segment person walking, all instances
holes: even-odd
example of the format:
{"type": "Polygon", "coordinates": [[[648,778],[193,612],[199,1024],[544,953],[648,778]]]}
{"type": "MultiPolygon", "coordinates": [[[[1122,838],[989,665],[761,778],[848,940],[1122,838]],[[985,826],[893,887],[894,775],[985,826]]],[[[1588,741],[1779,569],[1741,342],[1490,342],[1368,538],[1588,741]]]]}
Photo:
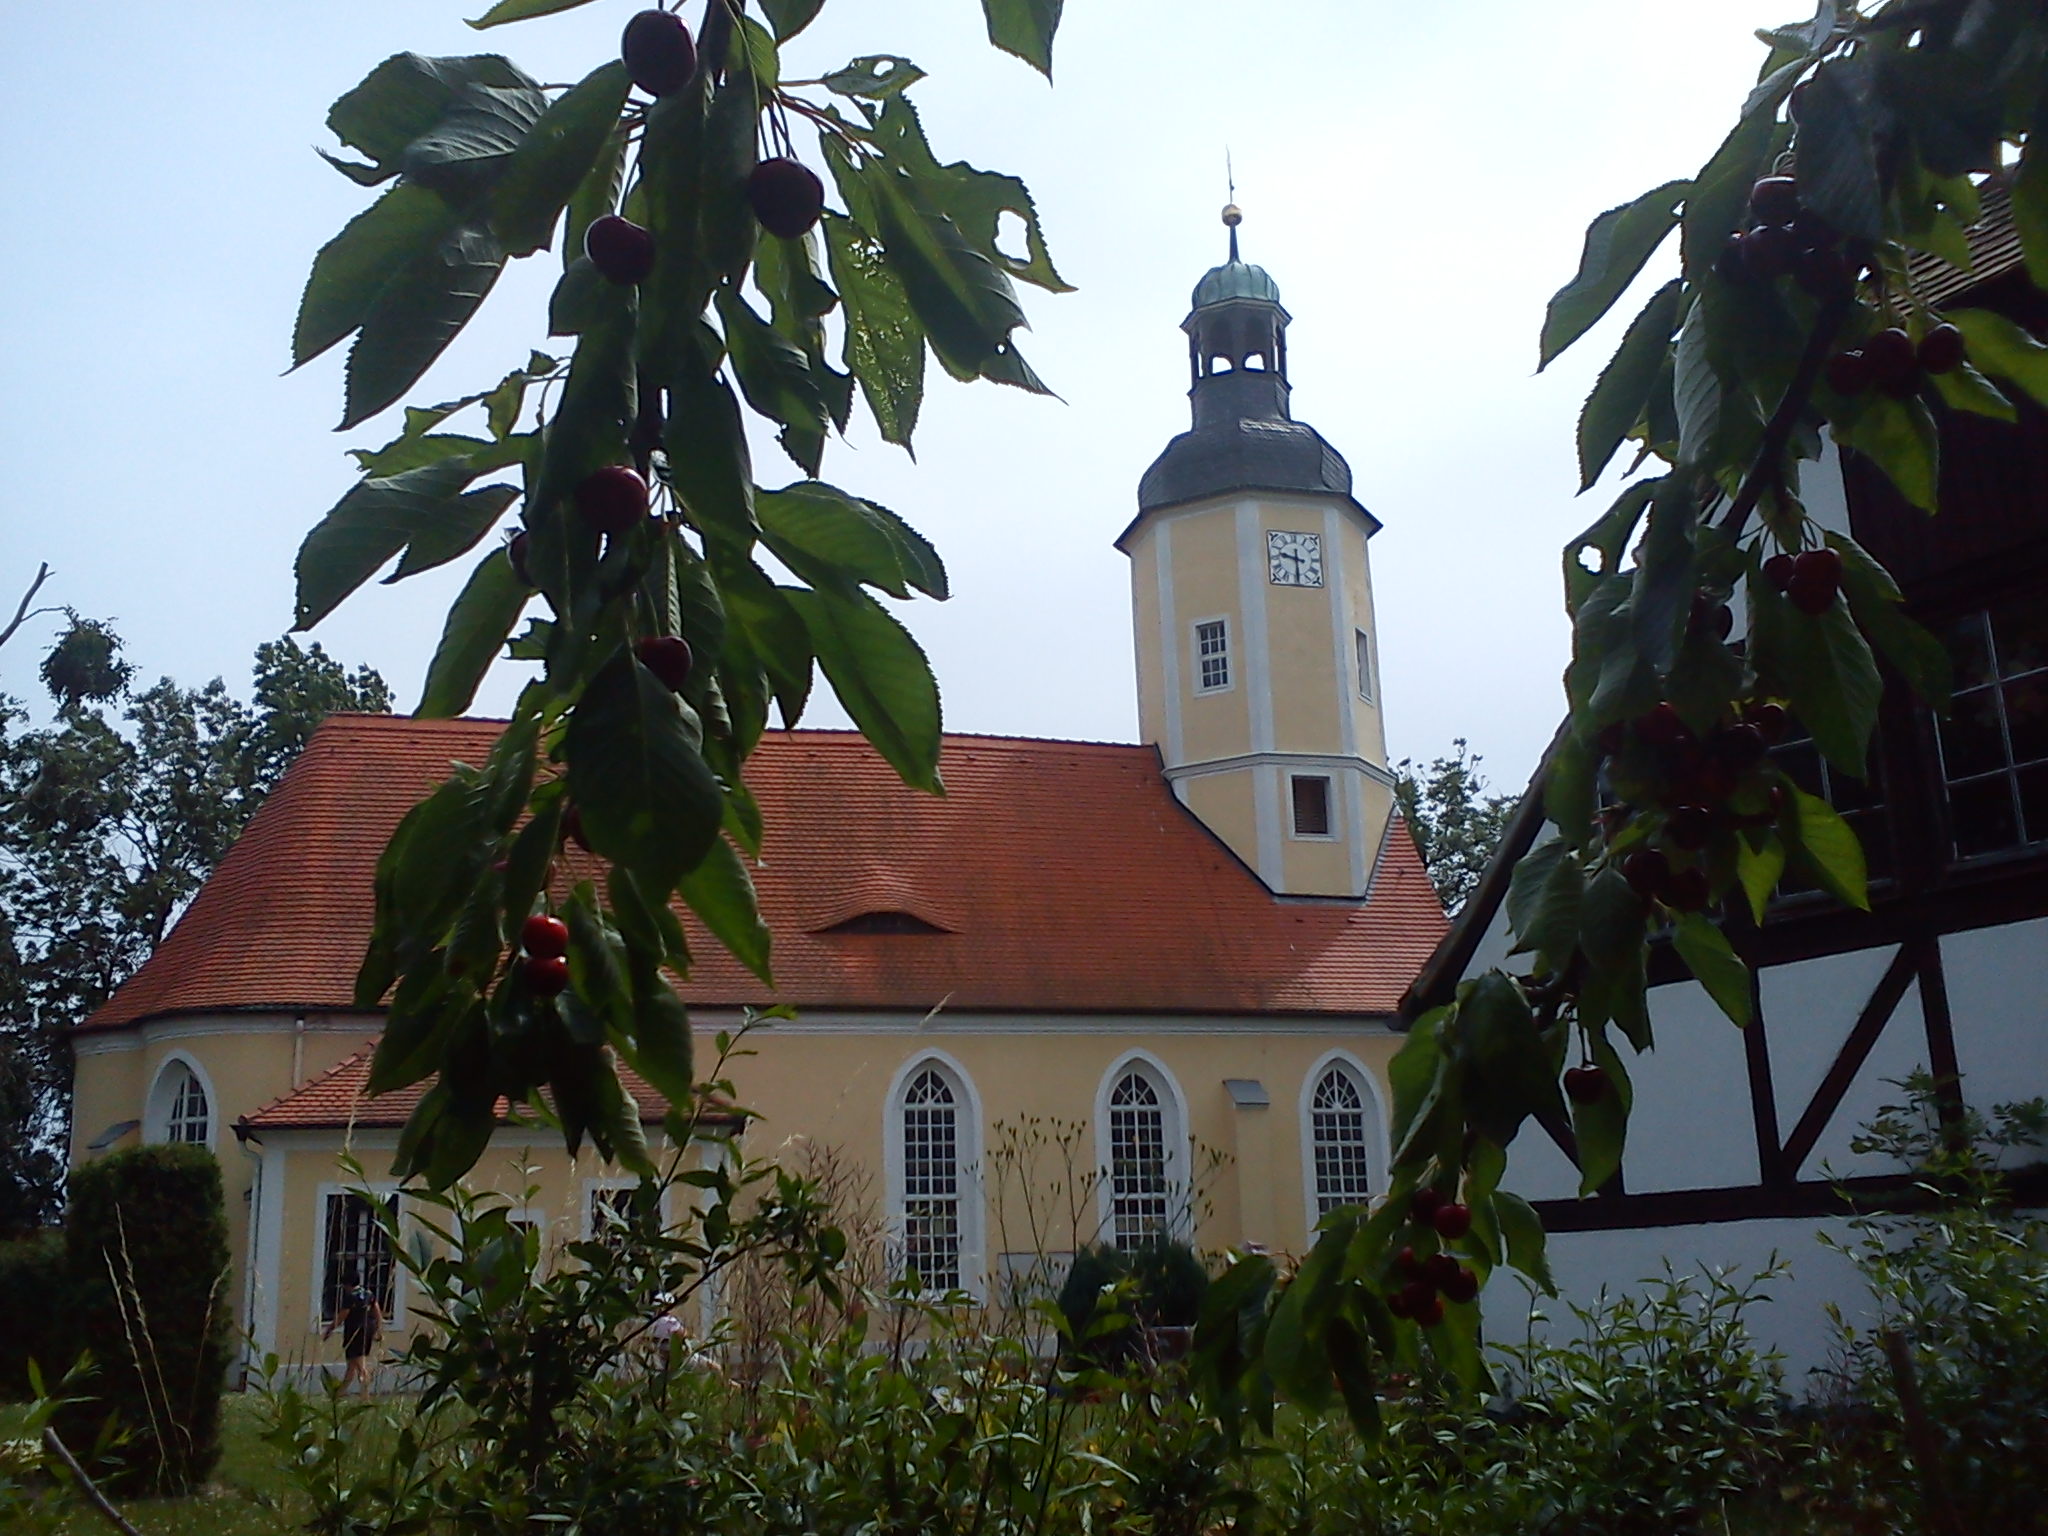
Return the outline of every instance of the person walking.
{"type": "Polygon", "coordinates": [[[384,1317],[379,1304],[361,1284],[357,1272],[350,1268],[342,1276],[342,1292],[334,1316],[323,1332],[323,1340],[331,1338],[337,1327],[342,1330],[346,1365],[339,1389],[345,1394],[351,1383],[359,1383],[364,1399],[370,1396],[370,1353],[381,1333],[384,1317]]]}

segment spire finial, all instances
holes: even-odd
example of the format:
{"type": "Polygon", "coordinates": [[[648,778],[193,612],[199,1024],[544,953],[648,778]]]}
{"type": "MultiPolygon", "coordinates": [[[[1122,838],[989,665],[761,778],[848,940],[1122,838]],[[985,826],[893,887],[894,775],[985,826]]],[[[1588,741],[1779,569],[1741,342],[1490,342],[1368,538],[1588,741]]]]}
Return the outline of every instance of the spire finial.
{"type": "Polygon", "coordinates": [[[1237,231],[1243,216],[1235,201],[1234,174],[1231,161],[1230,151],[1226,147],[1226,175],[1228,199],[1221,215],[1223,224],[1229,229],[1229,260],[1234,263],[1240,260],[1237,231]]]}

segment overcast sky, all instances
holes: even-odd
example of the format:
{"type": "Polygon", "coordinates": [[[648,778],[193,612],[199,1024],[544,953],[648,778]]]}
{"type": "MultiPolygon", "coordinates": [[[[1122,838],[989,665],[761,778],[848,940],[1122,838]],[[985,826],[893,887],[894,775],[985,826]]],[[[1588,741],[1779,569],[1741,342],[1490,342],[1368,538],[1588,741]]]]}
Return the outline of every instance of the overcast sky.
{"type": "MultiPolygon", "coordinates": [[[[1385,524],[1372,546],[1392,753],[1427,757],[1468,736],[1500,788],[1519,784],[1558,717],[1565,645],[1556,551],[1600,509],[1572,493],[1575,410],[1633,306],[1543,376],[1533,372],[1543,302],[1571,273],[1590,217],[1702,162],[1726,130],[1763,54],[1750,29],[1790,19],[1753,0],[1388,3],[1384,0],[1069,0],[1051,84],[985,44],[975,0],[831,0],[824,18],[785,50],[784,77],[818,76],[859,52],[902,53],[931,73],[914,94],[939,155],[1017,173],[1032,187],[1069,296],[1024,290],[1033,328],[1021,348],[1062,401],[932,376],[914,462],[861,431],[828,451],[824,477],[894,507],[939,543],[958,595],[902,610],[935,662],[951,730],[1123,741],[1136,737],[1127,565],[1110,542],[1134,513],[1138,475],[1187,419],[1183,318],[1192,284],[1223,252],[1224,153],[1234,157],[1245,256],[1270,268],[1288,306],[1294,407],[1350,459],[1358,498],[1385,524]]],[[[8,614],[40,559],[57,570],[42,599],[114,621],[142,673],[245,687],[252,649],[289,625],[296,544],[354,478],[343,448],[384,442],[398,413],[337,438],[342,350],[284,376],[292,316],[312,255],[370,196],[318,161],[327,105],[388,54],[503,51],[543,81],[573,81],[614,53],[631,0],[478,34],[461,25],[485,0],[0,1],[8,89],[0,101],[0,306],[0,581],[8,614]]],[[[313,634],[341,659],[375,664],[410,705],[466,561],[430,576],[361,592],[313,634]]],[[[487,386],[541,343],[554,256],[519,262],[412,399],[421,404],[487,386]]],[[[0,690],[24,697],[57,621],[44,618],[0,652],[0,690]]],[[[764,482],[797,475],[771,446],[756,456],[764,482]]],[[[506,671],[479,702],[501,710],[517,684],[506,671]]]]}

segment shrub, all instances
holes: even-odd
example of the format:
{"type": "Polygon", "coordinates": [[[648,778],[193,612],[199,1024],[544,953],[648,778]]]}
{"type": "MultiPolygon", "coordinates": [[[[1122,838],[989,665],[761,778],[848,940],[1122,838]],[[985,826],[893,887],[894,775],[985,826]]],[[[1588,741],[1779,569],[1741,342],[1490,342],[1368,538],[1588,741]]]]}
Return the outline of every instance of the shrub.
{"type": "Polygon", "coordinates": [[[59,1376],[77,1350],[68,1338],[69,1309],[60,1303],[66,1293],[63,1233],[52,1230],[0,1242],[0,1319],[6,1319],[0,1330],[0,1400],[25,1400],[33,1396],[27,1368],[31,1359],[38,1363],[48,1380],[59,1376]]]}
{"type": "Polygon", "coordinates": [[[2048,1463],[2048,1224],[2013,1209],[2006,1171],[2048,1142],[2048,1106],[2040,1100],[1996,1106],[1988,1117],[1967,1110],[1945,1122],[1932,1078],[1918,1074],[1901,1082],[1905,1102],[1884,1107],[1852,1150],[1889,1156],[1911,1168],[1932,1206],[1926,1213],[1860,1219],[1844,1250],[1868,1280],[1877,1314],[1876,1327],[1859,1331],[1838,1316],[1841,1395],[1822,1418],[1823,1444],[1836,1458],[1835,1495],[1868,1508],[1875,1498],[1894,1511],[1917,1511],[1931,1491],[1968,1530],[2036,1529],[2048,1463]],[[1884,1339],[1889,1332],[1904,1338],[1936,1448],[1936,1467],[1918,1466],[1884,1339]]]}
{"type": "Polygon", "coordinates": [[[73,1444],[94,1445],[112,1423],[126,1432],[123,1455],[110,1480],[121,1491],[166,1493],[186,1490],[207,1478],[219,1458],[220,1400],[230,1359],[227,1232],[219,1166],[210,1151],[192,1145],[158,1145],[128,1150],[77,1168],[71,1176],[65,1238],[66,1280],[75,1346],[90,1353],[98,1368],[90,1383],[91,1395],[64,1414],[66,1437],[73,1444]]]}
{"type": "Polygon", "coordinates": [[[1126,1252],[1105,1244],[1084,1247],[1076,1253],[1057,1299],[1070,1338],[1089,1341],[1086,1352],[1100,1363],[1109,1363],[1139,1349],[1142,1330],[1189,1327],[1197,1323],[1210,1281],[1205,1266],[1186,1242],[1163,1239],[1126,1252]],[[1127,1314],[1131,1322],[1125,1327],[1103,1327],[1112,1311],[1127,1314]]]}

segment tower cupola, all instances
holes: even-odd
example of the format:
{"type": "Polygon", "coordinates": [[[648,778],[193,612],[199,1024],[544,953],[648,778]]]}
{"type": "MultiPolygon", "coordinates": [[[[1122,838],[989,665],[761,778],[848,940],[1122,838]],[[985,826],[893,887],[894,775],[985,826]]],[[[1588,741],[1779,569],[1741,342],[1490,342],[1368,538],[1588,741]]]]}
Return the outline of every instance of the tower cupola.
{"type": "Polygon", "coordinates": [[[1228,490],[1256,489],[1350,496],[1350,468],[1313,428],[1291,419],[1286,333],[1291,317],[1281,304],[1279,285],[1262,267],[1242,261],[1237,233],[1242,213],[1232,204],[1224,209],[1223,221],[1229,230],[1229,260],[1205,273],[1193,290],[1191,310],[1181,325],[1189,340],[1191,430],[1173,439],[1140,481],[1140,508],[1163,507],[1228,490]]]}

